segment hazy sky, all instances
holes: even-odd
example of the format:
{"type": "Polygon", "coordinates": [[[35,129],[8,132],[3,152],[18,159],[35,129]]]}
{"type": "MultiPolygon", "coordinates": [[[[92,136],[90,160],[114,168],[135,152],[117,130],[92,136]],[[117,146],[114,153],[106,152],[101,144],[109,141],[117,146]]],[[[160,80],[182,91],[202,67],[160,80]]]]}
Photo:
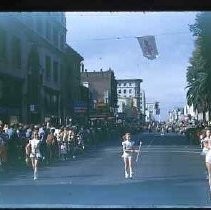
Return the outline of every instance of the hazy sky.
{"type": "Polygon", "coordinates": [[[139,78],[143,79],[142,87],[145,91],[146,98],[147,102],[159,101],[161,110],[161,119],[165,119],[169,110],[173,109],[173,107],[184,106],[186,102],[186,92],[185,88],[186,84],[186,69],[189,59],[194,48],[194,39],[189,30],[188,24],[193,24],[195,21],[196,12],[105,12],[66,12],[67,30],[67,43],[81,55],[83,56],[85,68],[89,71],[104,69],[102,70],[108,70],[110,66],[115,73],[116,79],[135,78],[139,78]],[[156,40],[159,55],[156,60],[149,60],[143,56],[142,52],[136,37],[146,35],[154,35],[156,40]]]}

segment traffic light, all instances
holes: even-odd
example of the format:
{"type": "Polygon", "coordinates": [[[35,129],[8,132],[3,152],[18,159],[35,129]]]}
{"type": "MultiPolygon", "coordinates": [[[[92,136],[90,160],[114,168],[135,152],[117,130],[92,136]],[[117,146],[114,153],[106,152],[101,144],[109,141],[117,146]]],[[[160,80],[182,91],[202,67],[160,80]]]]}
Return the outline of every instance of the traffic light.
{"type": "Polygon", "coordinates": [[[155,105],[155,106],[156,111],[159,107],[159,102],[156,102],[155,105]]]}

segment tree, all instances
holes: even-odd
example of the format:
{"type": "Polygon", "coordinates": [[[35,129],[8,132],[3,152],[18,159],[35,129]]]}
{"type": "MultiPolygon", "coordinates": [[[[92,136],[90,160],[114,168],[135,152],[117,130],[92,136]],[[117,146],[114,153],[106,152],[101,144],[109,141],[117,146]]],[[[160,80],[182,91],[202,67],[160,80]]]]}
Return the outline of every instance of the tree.
{"type": "Polygon", "coordinates": [[[210,40],[211,34],[211,12],[202,12],[197,15],[196,19],[196,23],[190,26],[190,30],[196,38],[195,43],[195,48],[190,59],[190,66],[188,66],[187,71],[186,77],[187,81],[187,101],[189,106],[193,104],[194,108],[201,112],[205,113],[207,111],[211,111],[211,72],[211,38],[210,40]]]}

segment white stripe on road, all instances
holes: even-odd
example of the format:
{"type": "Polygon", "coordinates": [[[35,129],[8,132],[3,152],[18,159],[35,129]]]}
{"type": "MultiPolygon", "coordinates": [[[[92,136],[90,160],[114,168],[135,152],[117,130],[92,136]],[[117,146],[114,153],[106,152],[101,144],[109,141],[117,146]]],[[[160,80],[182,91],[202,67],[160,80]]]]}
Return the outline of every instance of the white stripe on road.
{"type": "Polygon", "coordinates": [[[149,144],[148,146],[147,144],[147,148],[149,148],[151,145],[153,141],[152,139],[149,144]]]}
{"type": "Polygon", "coordinates": [[[210,208],[211,206],[209,205],[158,205],[154,204],[146,205],[83,205],[65,204],[4,204],[6,205],[0,204],[0,208],[210,208]]]}
{"type": "MultiPolygon", "coordinates": [[[[194,153],[199,154],[202,152],[200,151],[189,151],[183,150],[185,151],[179,150],[177,151],[173,150],[169,151],[171,150],[156,150],[158,151],[153,150],[153,152],[164,153],[173,153],[171,152],[178,153],[194,153]]],[[[152,153],[152,150],[142,150],[143,153],[146,153],[144,152],[149,153],[147,152],[152,153]]]]}

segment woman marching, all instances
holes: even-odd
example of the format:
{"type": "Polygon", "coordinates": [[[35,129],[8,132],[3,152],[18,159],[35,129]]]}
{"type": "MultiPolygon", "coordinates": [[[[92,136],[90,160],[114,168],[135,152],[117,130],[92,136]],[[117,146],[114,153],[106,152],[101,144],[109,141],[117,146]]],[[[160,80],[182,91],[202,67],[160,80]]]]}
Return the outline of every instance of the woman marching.
{"type": "Polygon", "coordinates": [[[134,153],[140,151],[134,148],[136,147],[134,146],[135,142],[131,140],[131,135],[130,133],[126,133],[123,137],[123,143],[122,141],[123,150],[123,154],[122,156],[124,160],[125,177],[126,178],[132,178],[133,176],[133,155],[134,153]]]}
{"type": "Polygon", "coordinates": [[[29,140],[29,142],[26,147],[26,152],[29,153],[29,156],[31,160],[32,168],[33,166],[34,175],[34,179],[35,181],[38,177],[38,166],[40,158],[42,157],[40,152],[40,148],[41,140],[39,139],[39,135],[37,131],[34,131],[33,136],[32,134],[32,138],[33,139],[29,140]]]}
{"type": "Polygon", "coordinates": [[[211,134],[209,129],[206,129],[206,132],[204,136],[204,131],[200,136],[201,147],[203,148],[203,149],[201,153],[201,155],[205,155],[205,162],[208,175],[209,184],[210,194],[211,192],[211,134]]]}

